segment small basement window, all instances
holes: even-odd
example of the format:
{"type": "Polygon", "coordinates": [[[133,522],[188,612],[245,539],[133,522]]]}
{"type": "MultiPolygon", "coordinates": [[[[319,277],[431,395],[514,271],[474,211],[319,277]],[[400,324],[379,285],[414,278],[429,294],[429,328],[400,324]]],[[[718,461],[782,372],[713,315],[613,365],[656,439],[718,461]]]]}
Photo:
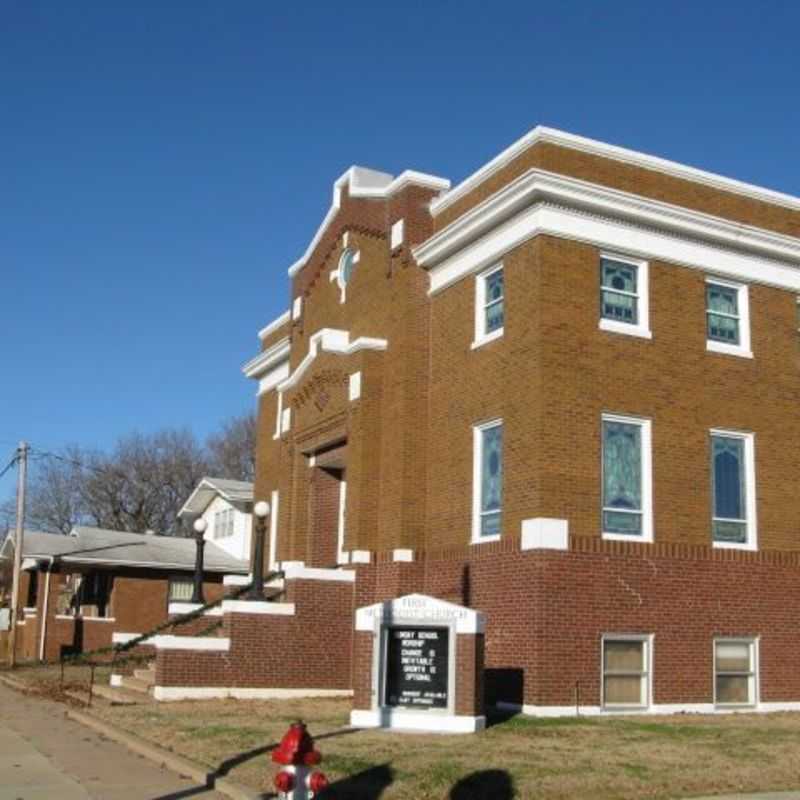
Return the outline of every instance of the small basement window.
{"type": "Polygon", "coordinates": [[[757,644],[755,639],[717,639],[714,644],[714,700],[716,705],[735,706],[751,706],[756,704],[757,694],[757,644]]]}
{"type": "Polygon", "coordinates": [[[603,667],[602,702],[604,707],[637,708],[647,707],[650,703],[650,661],[651,637],[639,635],[610,635],[603,638],[602,645],[602,663],[603,667]]]}

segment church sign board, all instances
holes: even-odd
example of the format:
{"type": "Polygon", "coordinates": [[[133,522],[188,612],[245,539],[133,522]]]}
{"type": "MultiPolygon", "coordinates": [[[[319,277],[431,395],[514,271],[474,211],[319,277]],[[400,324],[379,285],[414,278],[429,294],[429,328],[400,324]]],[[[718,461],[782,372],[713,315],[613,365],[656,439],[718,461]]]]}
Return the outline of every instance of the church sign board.
{"type": "Polygon", "coordinates": [[[484,625],[484,615],[480,612],[424,595],[409,595],[358,609],[356,613],[356,645],[365,655],[355,663],[371,664],[371,671],[363,670],[354,676],[355,698],[350,724],[360,727],[382,727],[450,732],[469,732],[481,729],[486,724],[482,708],[457,708],[458,693],[467,698],[481,697],[482,692],[476,690],[475,682],[483,682],[482,660],[484,625]],[[458,687],[456,675],[472,685],[458,687]]]}

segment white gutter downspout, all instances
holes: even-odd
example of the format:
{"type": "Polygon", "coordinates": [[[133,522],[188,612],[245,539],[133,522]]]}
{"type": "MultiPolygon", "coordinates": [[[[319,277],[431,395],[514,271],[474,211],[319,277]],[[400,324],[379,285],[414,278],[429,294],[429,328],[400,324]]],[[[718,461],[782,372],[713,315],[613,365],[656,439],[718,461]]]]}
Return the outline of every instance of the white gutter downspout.
{"type": "Polygon", "coordinates": [[[44,661],[46,633],[47,625],[47,618],[49,602],[50,584],[50,579],[55,557],[49,556],[50,562],[47,569],[47,575],[45,585],[45,594],[43,606],[40,643],[39,654],[39,661],[44,661]]]}

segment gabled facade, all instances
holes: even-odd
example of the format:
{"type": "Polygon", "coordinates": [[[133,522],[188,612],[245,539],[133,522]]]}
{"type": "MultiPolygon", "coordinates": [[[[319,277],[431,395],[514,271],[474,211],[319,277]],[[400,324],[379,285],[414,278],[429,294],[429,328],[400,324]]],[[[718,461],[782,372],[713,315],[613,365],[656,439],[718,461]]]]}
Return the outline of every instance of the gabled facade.
{"type": "MultiPolygon", "coordinates": [[[[800,473],[800,325],[800,200],[675,163],[539,127],[453,189],[443,179],[412,173],[393,177],[354,167],[335,183],[332,207],[302,258],[290,268],[290,308],[261,331],[261,353],[244,367],[260,388],[255,499],[270,502],[268,562],[317,581],[348,573],[349,610],[417,592],[485,612],[486,699],[539,714],[673,711],[788,708],[800,705],[800,678],[794,669],[800,630],[800,501],[794,488],[800,473]]],[[[366,633],[340,639],[347,667],[358,670],[366,633]]],[[[292,676],[263,673],[262,685],[287,686],[292,676]]],[[[368,710],[375,699],[355,693],[354,708],[368,710]]]]}
{"type": "Polygon", "coordinates": [[[190,528],[196,520],[201,518],[206,522],[205,540],[212,542],[235,559],[246,560],[250,559],[253,495],[253,484],[248,482],[210,477],[204,477],[179,512],[178,517],[190,528]]]}

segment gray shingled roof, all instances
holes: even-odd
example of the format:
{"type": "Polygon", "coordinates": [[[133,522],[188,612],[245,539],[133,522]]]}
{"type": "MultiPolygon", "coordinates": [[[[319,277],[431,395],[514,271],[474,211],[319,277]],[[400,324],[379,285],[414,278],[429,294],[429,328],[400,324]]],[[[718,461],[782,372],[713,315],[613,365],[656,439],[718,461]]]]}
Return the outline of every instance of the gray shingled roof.
{"type": "MultiPolygon", "coordinates": [[[[194,538],[185,538],[114,531],[77,525],[69,536],[26,531],[23,541],[23,557],[31,559],[57,557],[62,563],[132,566],[187,570],[194,570],[196,547],[194,538]]],[[[204,555],[204,566],[206,571],[232,573],[247,573],[249,564],[232,557],[212,542],[206,541],[204,555]]],[[[3,547],[4,552],[10,551],[10,547],[3,547]]]]}
{"type": "Polygon", "coordinates": [[[253,484],[249,482],[211,477],[204,477],[179,511],[178,517],[189,517],[201,515],[212,500],[218,495],[223,497],[232,503],[251,503],[253,499],[253,484]]]}

